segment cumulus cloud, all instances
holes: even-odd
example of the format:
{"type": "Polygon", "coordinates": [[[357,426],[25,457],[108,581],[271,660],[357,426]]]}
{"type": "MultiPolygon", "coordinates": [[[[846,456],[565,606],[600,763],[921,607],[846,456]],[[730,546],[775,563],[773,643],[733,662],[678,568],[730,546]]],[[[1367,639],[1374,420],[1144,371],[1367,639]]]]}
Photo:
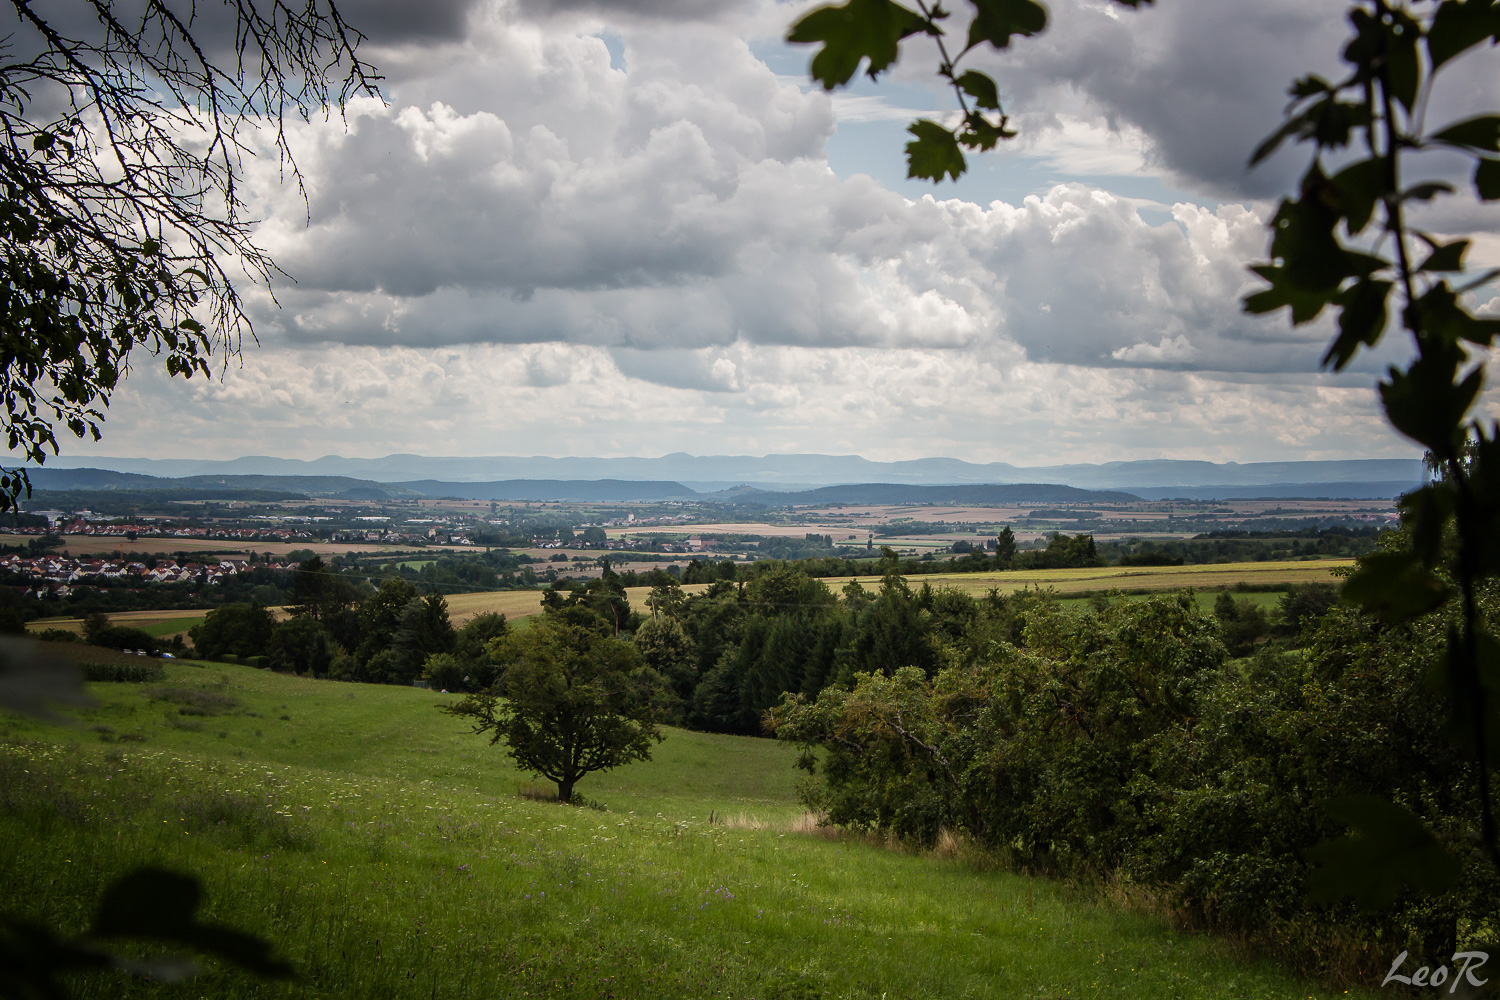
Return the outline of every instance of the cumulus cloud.
{"type": "MultiPolygon", "coordinates": [[[[491,2],[466,12],[467,35],[437,50],[421,49],[398,75],[390,105],[359,104],[347,130],[316,122],[298,136],[313,191],[306,215],[268,181],[263,239],[295,280],[262,324],[290,342],[426,346],[471,343],[564,343],[605,347],[632,376],[666,385],[740,391],[742,365],[712,367],[734,345],[945,349],[983,354],[1014,345],[1028,360],[1096,367],[1161,367],[1269,374],[1313,370],[1330,333],[1325,324],[1292,331],[1282,318],[1246,318],[1237,302],[1255,284],[1243,265],[1264,254],[1266,205],[1156,205],[1080,184],[1062,185],[1016,205],[904,199],[865,178],[840,179],[827,169],[822,150],[838,121],[883,120],[913,113],[879,97],[813,93],[771,71],[736,34],[671,0],[636,6],[569,0],[491,2]],[[619,25],[627,68],[617,68],[596,29],[619,25]]],[[[1226,135],[1255,135],[1254,116],[1275,116],[1290,68],[1336,51],[1342,26],[1287,0],[1233,13],[1203,5],[1122,15],[1109,4],[1055,4],[1053,30],[1008,52],[1002,76],[1022,101],[1057,101],[1042,127],[1025,133],[1021,150],[1073,175],[1138,173],[1159,160],[1203,180],[1226,184],[1226,135]]],[[[784,6],[748,3],[723,7],[745,17],[790,17],[784,6]]]]}

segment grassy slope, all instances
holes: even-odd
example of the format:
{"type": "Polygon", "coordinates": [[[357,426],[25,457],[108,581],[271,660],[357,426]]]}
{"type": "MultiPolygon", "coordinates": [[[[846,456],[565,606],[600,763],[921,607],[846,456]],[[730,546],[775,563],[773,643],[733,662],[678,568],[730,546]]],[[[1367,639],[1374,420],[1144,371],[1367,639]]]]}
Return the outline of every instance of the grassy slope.
{"type": "Polygon", "coordinates": [[[608,804],[607,813],[517,798],[518,775],[495,750],[434,709],[444,696],[422,691],[300,680],[235,666],[176,663],[165,686],[94,686],[100,702],[68,730],[0,720],[0,868],[6,899],[29,915],[80,927],[101,884],[136,864],[151,862],[192,869],[205,880],[215,917],[270,935],[304,973],[290,989],[215,970],[188,987],[93,981],[83,996],[473,997],[478,996],[992,997],[1331,997],[1262,963],[1235,962],[1211,939],[1182,936],[1151,920],[1070,899],[1049,882],[975,870],[966,863],[796,832],[790,748],[768,741],[672,731],[651,762],[587,778],[579,792],[608,804]]]}

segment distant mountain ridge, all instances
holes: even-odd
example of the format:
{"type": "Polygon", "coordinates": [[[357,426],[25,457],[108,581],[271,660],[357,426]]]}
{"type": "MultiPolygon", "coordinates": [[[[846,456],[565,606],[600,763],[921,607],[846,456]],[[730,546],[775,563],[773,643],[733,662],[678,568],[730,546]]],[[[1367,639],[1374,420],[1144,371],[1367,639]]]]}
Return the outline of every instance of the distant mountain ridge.
{"type": "Polygon", "coordinates": [[[1125,503],[1139,501],[1140,497],[1125,492],[1088,490],[1057,484],[999,484],[921,485],[869,483],[829,486],[807,491],[785,492],[749,489],[709,495],[703,499],[715,499],[732,492],[736,503],[770,506],[839,504],[884,505],[902,504],[967,505],[1051,503],[1125,503]]]}
{"type": "Polygon", "coordinates": [[[1029,467],[938,458],[878,463],[860,457],[795,454],[759,456],[693,456],[676,452],[659,458],[515,457],[438,458],[401,454],[369,459],[330,456],[310,461],[253,456],[230,460],[212,460],[60,457],[48,463],[47,470],[91,468],[169,478],[216,476],[309,476],[342,477],[394,485],[422,482],[477,483],[504,481],[622,481],[751,485],[768,491],[851,484],[988,485],[1052,483],[1094,490],[1170,489],[1176,487],[1225,489],[1297,485],[1316,488],[1324,496],[1332,485],[1405,483],[1405,490],[1420,484],[1424,473],[1419,459],[1387,459],[1245,463],[1155,460],[1029,467]]]}
{"type": "Polygon", "coordinates": [[[516,480],[476,483],[424,480],[393,485],[402,489],[434,498],[451,497],[479,500],[538,501],[636,502],[681,499],[703,500],[705,496],[679,483],[658,481],[600,480],[587,481],[569,480],[516,480]]]}

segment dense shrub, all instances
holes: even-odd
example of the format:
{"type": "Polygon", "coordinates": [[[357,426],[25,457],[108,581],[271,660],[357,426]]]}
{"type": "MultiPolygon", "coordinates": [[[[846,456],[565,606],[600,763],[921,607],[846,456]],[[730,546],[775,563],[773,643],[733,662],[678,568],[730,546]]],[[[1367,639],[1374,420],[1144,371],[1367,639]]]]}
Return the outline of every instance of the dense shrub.
{"type": "Polygon", "coordinates": [[[160,681],[164,676],[164,667],[160,661],[144,657],[135,657],[128,661],[101,662],[81,659],[78,664],[86,682],[114,682],[137,683],[160,681]]]}
{"type": "MultiPolygon", "coordinates": [[[[885,832],[918,844],[931,844],[944,829],[960,831],[1031,869],[1150,886],[1194,924],[1240,932],[1315,964],[1379,941],[1385,951],[1448,959],[1458,942],[1496,932],[1492,904],[1500,890],[1494,867],[1469,848],[1480,817],[1467,763],[1440,730],[1449,713],[1442,693],[1425,681],[1442,658],[1444,621],[1393,629],[1336,602],[1298,620],[1308,646],[1299,653],[1264,646],[1248,661],[1229,662],[1218,623],[1187,595],[1109,604],[1091,614],[1068,613],[1049,603],[1029,610],[1018,642],[994,642],[987,654],[929,675],[916,667],[857,675],[851,688],[830,687],[814,699],[792,694],[769,715],[777,734],[805,746],[803,801],[833,824],[885,832]],[[1308,903],[1309,849],[1345,831],[1317,805],[1337,795],[1378,794],[1410,808],[1466,866],[1457,888],[1435,898],[1409,894],[1377,913],[1308,903]]],[[[1494,623],[1500,600],[1490,601],[1485,616],[1494,623]]]]}
{"type": "Polygon", "coordinates": [[[202,623],[192,628],[189,633],[197,654],[203,658],[222,659],[227,653],[242,659],[262,655],[270,639],[275,622],[268,609],[252,602],[244,604],[229,604],[208,613],[202,623]]]}

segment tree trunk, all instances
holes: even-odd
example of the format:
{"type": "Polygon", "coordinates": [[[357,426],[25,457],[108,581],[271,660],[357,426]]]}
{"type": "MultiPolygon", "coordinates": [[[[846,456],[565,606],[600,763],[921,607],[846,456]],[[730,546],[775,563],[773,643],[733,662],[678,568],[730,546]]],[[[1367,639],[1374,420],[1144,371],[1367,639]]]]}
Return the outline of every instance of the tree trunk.
{"type": "Polygon", "coordinates": [[[559,801],[563,803],[571,803],[573,790],[576,779],[568,779],[557,781],[558,797],[559,801]]]}

